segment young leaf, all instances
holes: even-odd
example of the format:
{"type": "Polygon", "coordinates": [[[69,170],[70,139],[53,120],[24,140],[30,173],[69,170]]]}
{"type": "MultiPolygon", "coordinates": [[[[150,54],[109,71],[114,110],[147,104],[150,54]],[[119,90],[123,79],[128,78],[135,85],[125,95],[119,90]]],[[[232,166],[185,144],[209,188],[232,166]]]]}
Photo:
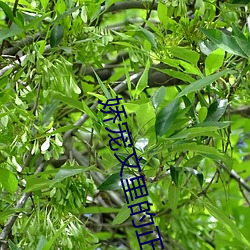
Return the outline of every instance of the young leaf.
{"type": "Polygon", "coordinates": [[[148,60],[145,68],[144,71],[141,76],[137,84],[134,95],[136,99],[138,97],[143,90],[147,87],[148,81],[148,73],[150,65],[150,61],[148,60]]]}
{"type": "Polygon", "coordinates": [[[178,99],[174,99],[173,101],[160,111],[156,118],[155,126],[156,136],[161,136],[165,134],[174,122],[176,117],[178,113],[179,107],[179,103],[178,99]]]}
{"type": "Polygon", "coordinates": [[[14,194],[16,191],[18,187],[18,181],[16,177],[12,172],[7,169],[3,168],[0,168],[0,182],[5,189],[12,194],[14,194]]]}
{"type": "Polygon", "coordinates": [[[166,4],[162,2],[159,2],[158,4],[157,11],[158,17],[161,23],[163,24],[167,24],[168,17],[167,14],[168,12],[166,4]]]}
{"type": "Polygon", "coordinates": [[[108,99],[112,99],[112,96],[108,90],[105,85],[100,78],[96,73],[94,70],[94,72],[98,82],[100,85],[104,93],[107,98],[108,99]]]}
{"type": "Polygon", "coordinates": [[[51,249],[51,248],[53,244],[53,243],[65,229],[68,225],[69,223],[70,222],[66,222],[68,223],[64,222],[65,224],[58,230],[57,230],[51,239],[44,245],[43,250],[47,250],[51,249]]]}
{"type": "Polygon", "coordinates": [[[168,50],[173,53],[174,56],[181,59],[191,63],[192,65],[196,66],[198,62],[200,55],[195,51],[188,49],[180,47],[171,47],[173,48],[169,48],[168,50]]]}
{"type": "Polygon", "coordinates": [[[199,122],[203,122],[205,119],[207,115],[208,109],[206,107],[202,106],[199,111],[198,114],[199,122]]]}
{"type": "Polygon", "coordinates": [[[210,75],[220,69],[220,68],[223,64],[225,53],[225,51],[221,49],[218,49],[209,54],[205,61],[205,72],[207,76],[210,75]]]}

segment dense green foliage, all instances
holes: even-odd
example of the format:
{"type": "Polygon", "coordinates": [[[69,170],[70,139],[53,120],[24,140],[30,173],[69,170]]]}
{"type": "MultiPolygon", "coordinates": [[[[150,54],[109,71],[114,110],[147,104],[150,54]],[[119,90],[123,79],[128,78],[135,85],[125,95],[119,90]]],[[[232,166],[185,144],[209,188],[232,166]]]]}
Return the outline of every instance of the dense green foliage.
{"type": "MultiPolygon", "coordinates": [[[[38,250],[59,249],[131,249],[136,250],[140,249],[120,181],[120,163],[109,146],[109,137],[105,127],[115,130],[118,124],[102,121],[112,116],[102,114],[97,103],[119,95],[128,115],[127,122],[137,154],[142,158],[140,165],[147,184],[149,195],[146,199],[153,203],[152,212],[156,213],[154,220],[160,231],[165,249],[216,249],[221,250],[240,249],[250,249],[250,221],[249,150],[250,144],[249,69],[250,46],[248,1],[182,0],[157,1],[79,0],[38,1],[32,0],[11,0],[0,3],[0,103],[1,107],[0,122],[0,249],[34,249],[38,250]]],[[[116,154],[124,159],[133,152],[131,147],[120,147],[116,154]]],[[[137,176],[139,172],[127,167],[126,177],[137,176]]],[[[153,249],[148,244],[143,249],[153,249]]]]}

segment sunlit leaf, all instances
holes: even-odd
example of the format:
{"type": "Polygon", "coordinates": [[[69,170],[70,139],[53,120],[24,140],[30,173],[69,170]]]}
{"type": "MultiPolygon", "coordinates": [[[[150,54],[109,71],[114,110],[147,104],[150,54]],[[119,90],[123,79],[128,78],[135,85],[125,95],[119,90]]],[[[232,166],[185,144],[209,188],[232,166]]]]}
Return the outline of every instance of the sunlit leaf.
{"type": "Polygon", "coordinates": [[[10,171],[8,169],[0,168],[0,182],[5,189],[12,194],[14,194],[16,191],[18,187],[18,181],[15,175],[10,171]]]}

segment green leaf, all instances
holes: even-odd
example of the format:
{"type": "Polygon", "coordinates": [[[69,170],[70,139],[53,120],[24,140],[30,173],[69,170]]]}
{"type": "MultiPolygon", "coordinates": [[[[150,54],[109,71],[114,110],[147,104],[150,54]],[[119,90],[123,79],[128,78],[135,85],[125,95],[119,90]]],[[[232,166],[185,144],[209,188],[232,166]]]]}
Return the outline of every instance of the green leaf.
{"type": "Polygon", "coordinates": [[[209,106],[208,111],[207,118],[206,116],[205,122],[210,121],[219,121],[220,119],[224,114],[226,110],[228,104],[228,100],[226,99],[221,99],[223,100],[216,101],[209,106]]]}
{"type": "Polygon", "coordinates": [[[26,187],[24,191],[25,192],[38,191],[43,190],[49,188],[51,184],[51,180],[46,179],[41,177],[33,176],[26,178],[26,187]]]}
{"type": "MultiPolygon", "coordinates": [[[[187,145],[185,148],[185,150],[196,152],[215,161],[223,161],[230,169],[232,165],[232,162],[229,161],[232,159],[225,154],[221,153],[215,148],[210,146],[204,145],[197,145],[197,144],[193,142],[191,143],[187,143],[187,145]]],[[[178,145],[173,146],[171,150],[172,153],[177,152],[183,151],[184,149],[184,148],[177,144],[178,145]]],[[[183,144],[184,146],[186,145],[184,144],[183,144]]]]}
{"type": "Polygon", "coordinates": [[[165,134],[169,129],[174,122],[178,113],[179,108],[179,104],[178,99],[176,99],[174,100],[164,108],[162,109],[156,117],[155,127],[156,135],[157,136],[161,136],[165,134]]]}
{"type": "Polygon", "coordinates": [[[171,181],[168,191],[168,200],[169,206],[174,212],[177,208],[177,206],[179,201],[180,195],[180,189],[172,182],[171,181]]]}
{"type": "Polygon", "coordinates": [[[75,7],[73,7],[73,8],[66,11],[57,17],[55,21],[52,23],[57,23],[61,20],[68,16],[69,15],[70,15],[75,12],[79,10],[79,9],[83,7],[82,3],[81,5],[79,5],[75,7]]]}
{"type": "Polygon", "coordinates": [[[191,168],[198,166],[200,163],[204,158],[202,155],[195,155],[195,156],[186,161],[184,165],[185,169],[186,167],[190,168],[193,167],[191,168]]]}
{"type": "Polygon", "coordinates": [[[203,121],[205,122],[195,124],[195,125],[192,126],[195,127],[217,127],[217,129],[220,129],[225,128],[232,124],[232,122],[230,121],[216,122],[218,121],[203,121]]]}
{"type": "MultiPolygon", "coordinates": [[[[128,204],[124,204],[122,208],[121,208],[119,212],[114,219],[112,223],[114,225],[123,223],[126,219],[130,216],[131,210],[132,209],[128,208],[128,204]]],[[[129,203],[129,205],[133,205],[144,201],[145,199],[145,197],[141,197],[143,198],[136,199],[133,201],[129,203]]],[[[134,196],[133,192],[132,193],[134,196]]]]}
{"type": "Polygon", "coordinates": [[[173,47],[168,49],[175,57],[179,58],[191,63],[192,65],[196,66],[198,62],[200,55],[200,54],[195,51],[189,49],[178,47],[173,47]]]}
{"type": "Polygon", "coordinates": [[[135,90],[134,97],[137,98],[143,90],[147,87],[148,81],[148,73],[150,66],[150,61],[148,60],[146,64],[146,66],[143,73],[142,74],[138,82],[135,90]]]}
{"type": "Polygon", "coordinates": [[[112,213],[118,213],[120,210],[120,208],[105,207],[97,206],[93,206],[89,207],[83,207],[80,212],[82,213],[80,214],[95,214],[112,213]]]}
{"type": "Polygon", "coordinates": [[[167,24],[168,19],[167,12],[168,12],[166,4],[162,2],[159,2],[158,4],[157,11],[158,17],[161,23],[166,24],[167,24]]]}
{"type": "Polygon", "coordinates": [[[126,205],[125,203],[118,213],[114,219],[112,223],[114,225],[118,224],[122,224],[125,220],[127,220],[130,215],[131,211],[128,207],[127,203],[126,205]]]}
{"type": "Polygon", "coordinates": [[[195,137],[204,135],[205,136],[207,132],[214,131],[220,128],[216,127],[192,127],[187,129],[186,129],[176,134],[171,136],[170,139],[188,139],[193,138],[195,137]]]}
{"type": "Polygon", "coordinates": [[[0,1],[0,8],[2,8],[6,16],[12,21],[14,21],[14,17],[13,13],[11,9],[7,4],[2,1],[0,1]]]}
{"type": "Polygon", "coordinates": [[[46,244],[48,242],[45,236],[43,235],[41,235],[37,246],[36,249],[37,250],[43,250],[43,248],[46,244]]]}
{"type": "Polygon", "coordinates": [[[221,222],[226,229],[234,236],[239,240],[246,246],[249,248],[250,248],[250,243],[240,231],[233,221],[228,218],[223,212],[211,204],[200,199],[203,203],[210,214],[214,217],[220,222],[221,222]]]}
{"type": "Polygon", "coordinates": [[[200,76],[201,77],[203,77],[203,75],[197,66],[193,66],[193,65],[187,62],[180,60],[179,61],[179,65],[183,67],[184,68],[184,72],[187,73],[188,73],[200,76]]]}
{"type": "Polygon", "coordinates": [[[182,72],[171,69],[162,69],[156,68],[156,70],[166,74],[173,77],[190,83],[194,81],[195,79],[187,74],[182,72]]]}
{"type": "Polygon", "coordinates": [[[193,168],[186,167],[185,169],[193,175],[195,176],[199,183],[201,187],[202,187],[204,179],[204,177],[202,173],[193,168]]]}
{"type": "Polygon", "coordinates": [[[136,32],[137,35],[139,33],[143,40],[145,41],[145,40],[149,41],[153,48],[156,48],[157,46],[155,39],[155,35],[151,32],[150,31],[139,26],[139,31],[136,32]]]}
{"type": "Polygon", "coordinates": [[[77,167],[69,166],[66,165],[66,166],[60,169],[54,178],[51,183],[51,186],[55,184],[56,183],[60,182],[65,179],[71,176],[72,176],[76,175],[85,171],[86,170],[82,167],[76,166],[77,167]]]}
{"type": "Polygon", "coordinates": [[[46,124],[50,119],[53,115],[56,109],[58,108],[59,102],[55,100],[52,100],[51,103],[50,103],[46,105],[45,103],[44,108],[42,114],[42,124],[46,124]]]}
{"type": "Polygon", "coordinates": [[[83,112],[85,112],[85,111],[81,102],[75,99],[71,98],[67,96],[65,96],[57,92],[54,92],[53,95],[54,98],[62,102],[67,104],[72,107],[77,109],[83,112]]]}
{"type": "Polygon", "coordinates": [[[210,75],[220,69],[221,66],[223,65],[225,53],[224,50],[220,49],[218,49],[209,54],[205,61],[205,72],[207,76],[210,75]]]}
{"type": "Polygon", "coordinates": [[[8,241],[10,249],[11,250],[23,250],[20,248],[16,245],[10,240],[8,241]]]}
{"type": "Polygon", "coordinates": [[[203,122],[205,119],[207,115],[208,109],[207,108],[203,106],[203,108],[202,106],[198,112],[198,117],[200,122],[203,122]]]}
{"type": "Polygon", "coordinates": [[[20,208],[18,209],[9,208],[7,207],[8,208],[4,211],[0,212],[0,222],[3,223],[4,223],[6,219],[8,219],[9,216],[15,213],[22,212],[24,211],[23,207],[21,210],[20,208]]]}
{"type": "Polygon", "coordinates": [[[49,0],[42,0],[40,1],[43,8],[46,9],[49,2],[49,0]]]}
{"type": "Polygon", "coordinates": [[[237,42],[236,38],[232,36],[229,36],[225,34],[221,31],[216,29],[208,29],[200,28],[201,32],[202,32],[213,42],[220,48],[232,54],[238,55],[242,57],[246,57],[246,55],[237,42]]]}
{"type": "Polygon", "coordinates": [[[217,80],[224,75],[232,71],[228,70],[224,70],[220,72],[219,72],[201,79],[194,82],[189,85],[177,95],[177,98],[187,94],[193,92],[197,91],[203,88],[217,80]]]}
{"type": "MultiPolygon", "coordinates": [[[[112,232],[98,232],[94,234],[96,235],[95,236],[101,241],[105,240],[114,239],[124,238],[124,235],[115,233],[115,234],[112,232]]],[[[111,248],[108,250],[116,250],[115,248],[111,248]]]]}
{"type": "Polygon", "coordinates": [[[64,32],[64,27],[60,24],[59,24],[55,26],[54,27],[51,32],[50,41],[50,43],[51,47],[55,47],[60,43],[63,38],[64,32]]]}
{"type": "Polygon", "coordinates": [[[250,43],[244,36],[244,39],[243,39],[239,37],[235,37],[236,40],[238,44],[245,54],[249,57],[250,57],[250,43]]]}
{"type": "Polygon", "coordinates": [[[166,92],[166,87],[162,86],[159,88],[158,88],[154,95],[153,95],[151,99],[153,106],[156,112],[158,108],[164,99],[166,92]]]}
{"type": "Polygon", "coordinates": [[[24,30],[19,28],[18,26],[14,25],[10,28],[0,30],[0,41],[2,41],[7,38],[14,36],[16,36],[23,32],[24,30]]]}
{"type": "Polygon", "coordinates": [[[18,181],[16,177],[12,172],[7,169],[3,168],[0,168],[0,182],[4,188],[5,189],[12,194],[14,194],[16,191],[18,187],[18,181]]]}
{"type": "Polygon", "coordinates": [[[47,250],[51,249],[52,246],[54,242],[65,229],[68,225],[70,223],[68,222],[66,223],[67,222],[63,222],[65,223],[61,228],[55,232],[53,236],[45,245],[42,250],[47,250]]]}
{"type": "MultiPolygon", "coordinates": [[[[116,173],[111,175],[97,188],[102,191],[107,190],[117,190],[121,189],[122,185],[121,184],[121,180],[120,173],[116,173]]],[[[124,174],[123,172],[123,177],[124,179],[133,178],[134,176],[130,174],[124,174]]]]}
{"type": "Polygon", "coordinates": [[[100,78],[96,73],[94,70],[93,70],[97,80],[101,87],[107,99],[112,99],[112,96],[108,90],[105,85],[100,78]]]}
{"type": "Polygon", "coordinates": [[[178,186],[179,174],[179,172],[182,170],[179,168],[175,168],[177,167],[170,166],[170,172],[171,178],[175,185],[178,186]]]}

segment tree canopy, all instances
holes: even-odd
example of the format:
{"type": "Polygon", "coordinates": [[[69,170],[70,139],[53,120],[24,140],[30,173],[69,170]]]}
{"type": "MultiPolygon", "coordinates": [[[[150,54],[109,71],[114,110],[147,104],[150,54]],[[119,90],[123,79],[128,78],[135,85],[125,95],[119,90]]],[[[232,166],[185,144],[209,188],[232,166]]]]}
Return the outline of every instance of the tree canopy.
{"type": "Polygon", "coordinates": [[[243,0],[218,1],[214,0],[155,0],[151,1],[87,0],[14,0],[0,1],[0,132],[0,249],[18,250],[23,249],[39,250],[58,249],[110,250],[115,249],[154,249],[151,243],[139,245],[138,241],[143,242],[161,237],[161,241],[154,241],[155,249],[186,250],[200,249],[239,250],[250,249],[250,171],[249,167],[250,153],[250,105],[249,63],[250,51],[250,24],[249,1],[243,0]],[[139,188],[144,185],[148,195],[139,195],[139,188]],[[117,101],[109,112],[107,104],[117,101]],[[145,212],[138,211],[140,203],[145,212]],[[136,208],[133,214],[131,205],[136,208]],[[144,233],[152,231],[150,236],[144,233]],[[146,203],[150,209],[145,208],[146,203]]]}

